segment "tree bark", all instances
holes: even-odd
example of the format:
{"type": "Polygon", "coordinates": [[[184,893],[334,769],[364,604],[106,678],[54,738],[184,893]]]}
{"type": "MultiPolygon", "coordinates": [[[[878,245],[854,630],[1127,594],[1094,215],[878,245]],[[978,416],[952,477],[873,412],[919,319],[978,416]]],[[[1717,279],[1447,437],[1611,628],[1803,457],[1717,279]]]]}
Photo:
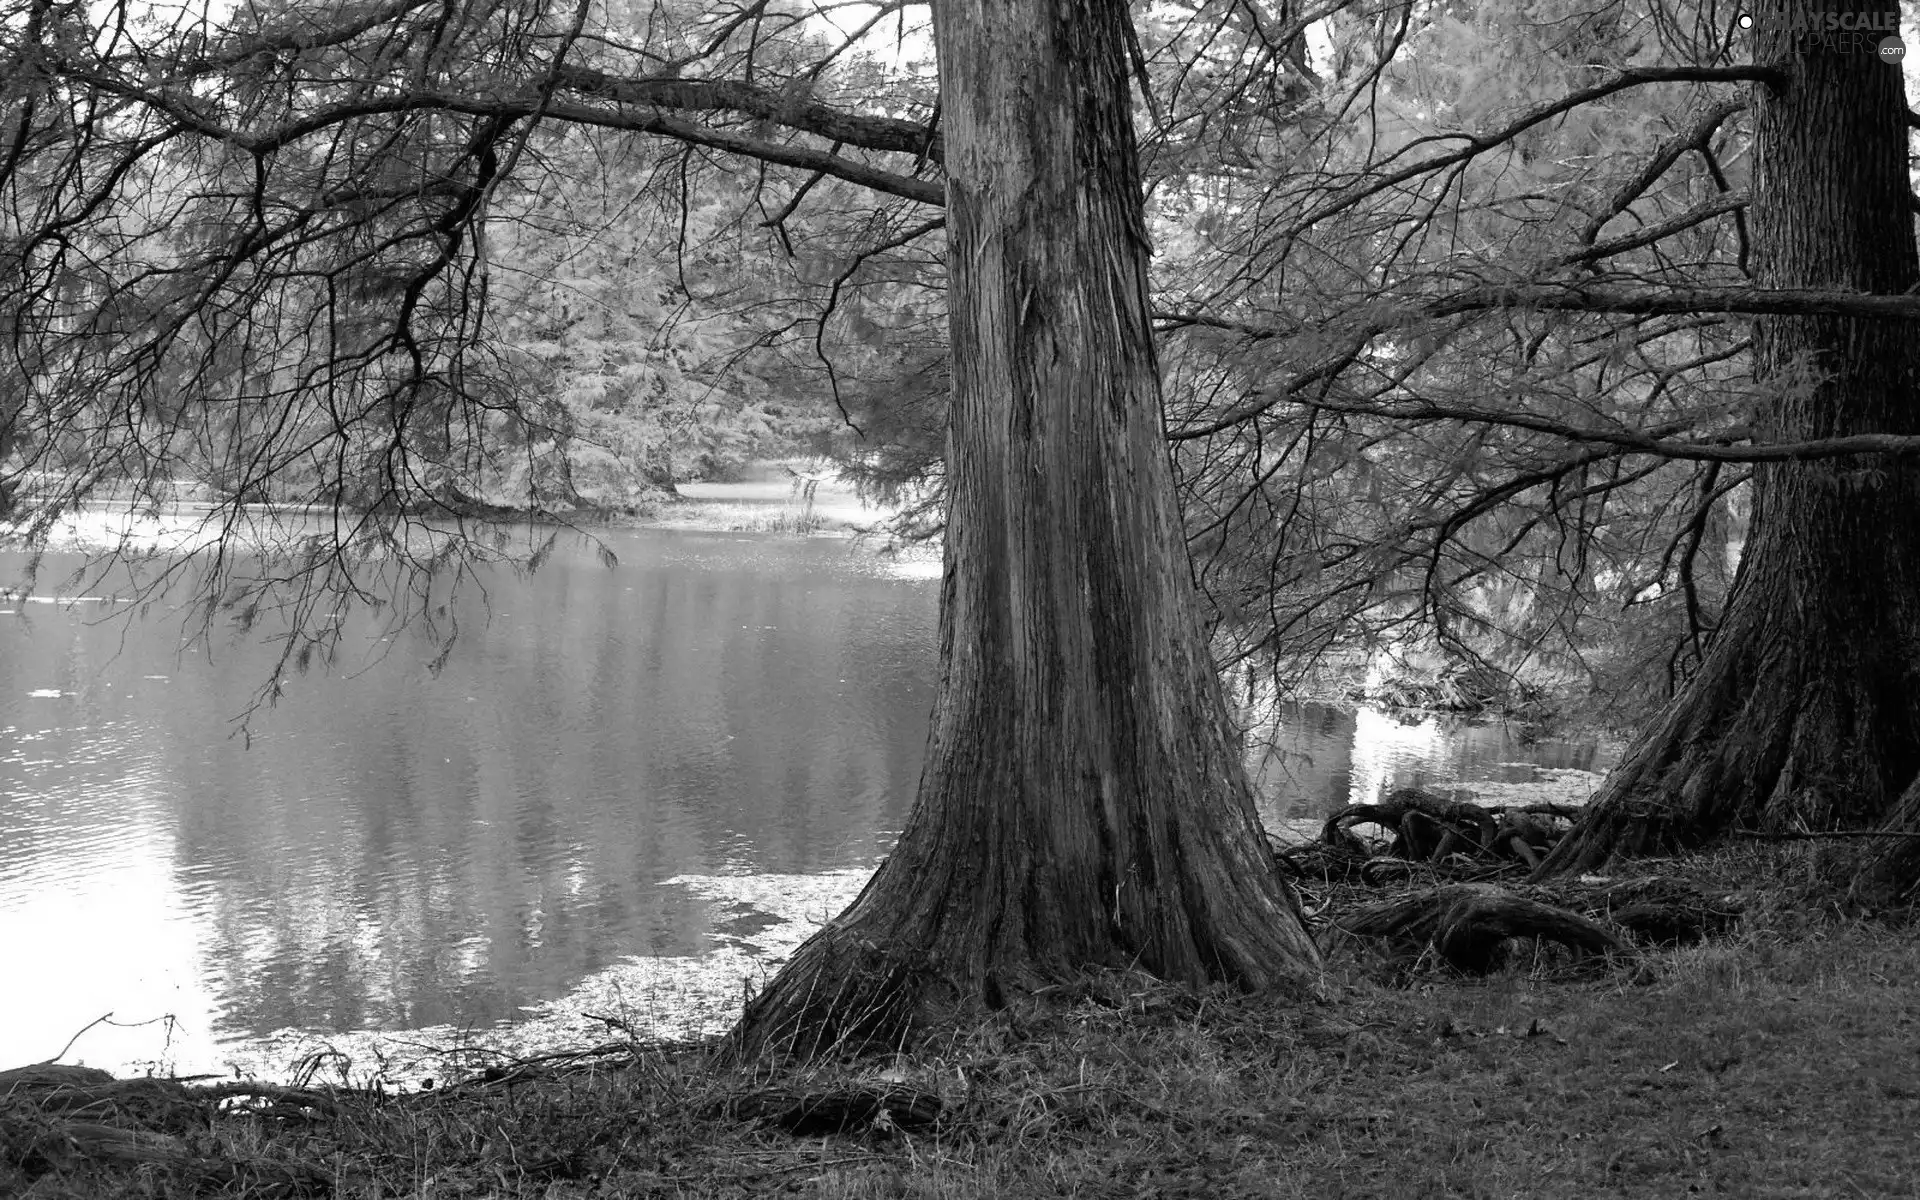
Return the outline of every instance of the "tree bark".
{"type": "MultiPolygon", "coordinates": [[[[1764,829],[1857,827],[1881,819],[1920,769],[1920,476],[1905,459],[1863,454],[1843,459],[1765,463],[1755,467],[1753,525],[1729,603],[1701,666],[1608,779],[1583,820],[1543,863],[1541,873],[1591,870],[1616,858],[1692,849],[1734,825],[1764,829]]],[[[1755,87],[1753,214],[1757,283],[1766,288],[1818,288],[1898,295],[1920,285],[1907,166],[1907,130],[1901,71],[1865,53],[1792,31],[1792,17],[1883,11],[1874,0],[1791,0],[1760,10],[1754,59],[1786,70],[1783,88],[1755,87]]],[[[1819,316],[1763,316],[1756,320],[1757,375],[1770,388],[1759,421],[1772,440],[1788,441],[1855,434],[1920,432],[1920,326],[1911,321],[1819,316]]]]}
{"type": "Polygon", "coordinates": [[[1147,242],[1129,103],[1129,20],[1124,0],[950,0],[934,7],[946,140],[953,404],[940,636],[941,684],[920,792],[896,849],[851,908],[805,945],[747,1010],[734,1038],[739,1052],[805,1055],[899,1038],[927,1021],[997,1006],[1090,968],[1137,966],[1169,980],[1311,990],[1320,965],[1293,895],[1266,848],[1201,625],[1175,505],[1146,293],[1147,242]]]}

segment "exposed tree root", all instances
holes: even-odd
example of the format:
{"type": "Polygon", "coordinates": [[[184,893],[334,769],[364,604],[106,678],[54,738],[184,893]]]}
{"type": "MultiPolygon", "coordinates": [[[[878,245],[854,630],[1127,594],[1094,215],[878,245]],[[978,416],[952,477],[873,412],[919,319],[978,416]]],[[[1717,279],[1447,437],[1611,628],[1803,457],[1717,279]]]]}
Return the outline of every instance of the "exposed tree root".
{"type": "Polygon", "coordinates": [[[1515,863],[1532,869],[1556,843],[1579,811],[1571,806],[1543,803],[1512,807],[1487,807],[1416,788],[1394,790],[1377,804],[1348,806],[1331,815],[1323,825],[1320,839],[1310,844],[1276,847],[1275,859],[1290,877],[1326,881],[1360,881],[1374,886],[1423,874],[1466,880],[1484,879],[1515,863]],[[1389,833],[1392,842],[1378,854],[1353,830],[1362,825],[1374,825],[1389,833]]]}
{"type": "Polygon", "coordinates": [[[1463,971],[1484,975],[1496,965],[1502,944],[1514,938],[1535,937],[1557,942],[1588,954],[1632,953],[1628,943],[1606,927],[1569,911],[1526,898],[1489,884],[1457,884],[1419,892],[1366,908],[1337,920],[1336,927],[1355,935],[1389,939],[1413,946],[1433,948],[1443,961],[1463,971]]]}
{"type": "Polygon", "coordinates": [[[1390,855],[1400,858],[1438,859],[1457,851],[1491,853],[1497,821],[1488,810],[1469,802],[1456,801],[1416,788],[1402,788],[1386,796],[1379,804],[1350,806],[1331,815],[1323,827],[1322,841],[1336,845],[1356,824],[1372,823],[1390,831],[1395,836],[1390,855]]]}
{"type": "Polygon", "coordinates": [[[1594,919],[1603,919],[1632,935],[1636,940],[1661,945],[1695,944],[1730,932],[1741,916],[1742,904],[1729,896],[1709,896],[1690,880],[1655,875],[1596,886],[1570,885],[1538,890],[1531,893],[1594,919]]]}

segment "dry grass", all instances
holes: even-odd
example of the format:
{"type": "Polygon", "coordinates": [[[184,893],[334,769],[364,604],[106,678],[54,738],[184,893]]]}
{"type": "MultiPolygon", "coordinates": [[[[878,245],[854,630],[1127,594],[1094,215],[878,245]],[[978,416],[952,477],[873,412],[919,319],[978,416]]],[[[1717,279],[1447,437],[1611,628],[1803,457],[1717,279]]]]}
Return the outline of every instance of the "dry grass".
{"type": "MultiPolygon", "coordinates": [[[[1807,851],[1768,849],[1686,864],[1688,874],[1745,895],[1749,919],[1735,938],[1601,970],[1530,958],[1486,980],[1387,963],[1365,948],[1335,952],[1336,1002],[1307,1008],[1225,993],[1194,995],[1133,975],[1113,974],[928,1040],[908,1056],[783,1074],[727,1072],[709,1051],[625,1048],[547,1066],[522,1082],[478,1081],[395,1099],[342,1094],[335,1105],[254,1113],[203,1106],[188,1141],[233,1161],[303,1163],[339,1197],[688,1197],[774,1193],[829,1197],[1298,1197],[1911,1196],[1920,1193],[1920,961],[1911,920],[1847,916],[1833,906],[1829,866],[1807,851]],[[933,1132],[801,1138],[718,1115],[727,1098],[770,1084],[798,1090],[882,1077],[941,1095],[947,1114],[933,1132]]],[[[271,1194],[267,1185],[232,1182],[216,1187],[162,1171],[59,1169],[22,1155],[24,1111],[0,1111],[1,1195],[42,1198],[271,1194]]]]}

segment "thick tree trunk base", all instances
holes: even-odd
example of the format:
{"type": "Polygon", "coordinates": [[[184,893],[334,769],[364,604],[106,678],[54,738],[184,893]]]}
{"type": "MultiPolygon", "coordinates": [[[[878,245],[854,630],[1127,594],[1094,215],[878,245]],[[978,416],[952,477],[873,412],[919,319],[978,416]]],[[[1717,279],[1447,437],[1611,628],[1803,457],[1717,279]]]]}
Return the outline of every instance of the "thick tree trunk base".
{"type": "Polygon", "coordinates": [[[1681,855],[1697,849],[1707,837],[1695,822],[1681,818],[1673,809],[1649,802],[1634,804],[1622,801],[1598,807],[1535,868],[1534,878],[1602,871],[1628,862],[1681,855]]]}
{"type": "MultiPolygon", "coordinates": [[[[1119,932],[1098,949],[1085,945],[1073,959],[1043,952],[1055,939],[1043,937],[1030,946],[1016,934],[1002,935],[997,927],[1024,921],[963,921],[957,929],[933,916],[958,907],[922,892],[911,904],[889,904],[872,886],[846,915],[803,944],[766,990],[753,998],[729,1039],[728,1051],[739,1060],[802,1061],[903,1051],[926,1032],[957,1028],[1036,994],[1050,992],[1101,970],[1140,968],[1168,981],[1198,986],[1217,981],[1293,999],[1319,998],[1322,987],[1318,953],[1294,911],[1275,905],[1268,926],[1225,927],[1200,959],[1177,963],[1155,961],[1119,932]]],[[[1221,897],[1227,906],[1245,903],[1242,896],[1221,897]]],[[[1247,903],[1245,911],[1262,912],[1262,906],[1247,903]]]]}
{"type": "Polygon", "coordinates": [[[1910,663],[1920,663],[1920,651],[1899,640],[1865,646],[1844,636],[1788,637],[1752,605],[1745,622],[1722,633],[1701,670],[1607,779],[1579,822],[1536,869],[1535,878],[1606,870],[1622,862],[1695,852],[1736,828],[1770,831],[1855,829],[1879,823],[1920,759],[1920,704],[1912,691],[1910,663]]]}
{"type": "Polygon", "coordinates": [[[965,1008],[961,989],[937,975],[927,954],[899,946],[883,946],[837,922],[802,945],[771,984],[748,1003],[740,1025],[730,1034],[729,1051],[741,1059],[806,1060],[836,1056],[857,1056],[906,1048],[917,1031],[939,1023],[943,1014],[965,1008]]]}

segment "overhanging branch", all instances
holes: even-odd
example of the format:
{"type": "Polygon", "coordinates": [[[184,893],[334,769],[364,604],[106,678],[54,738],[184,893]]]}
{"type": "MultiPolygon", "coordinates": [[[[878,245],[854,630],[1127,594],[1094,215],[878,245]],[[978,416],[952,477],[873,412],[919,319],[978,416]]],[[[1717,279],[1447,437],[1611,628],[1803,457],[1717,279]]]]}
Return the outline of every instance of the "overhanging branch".
{"type": "MultiPolygon", "coordinates": [[[[1364,340],[1427,321],[1481,311],[1528,310],[1647,316],[1697,314],[1847,317],[1880,320],[1920,320],[1920,294],[1887,295],[1806,289],[1722,288],[1677,288],[1597,283],[1533,283],[1465,289],[1421,303],[1372,310],[1375,319],[1351,335],[1364,340]]],[[[1162,331],[1184,328],[1207,328],[1238,334],[1252,341],[1266,340],[1305,332],[1306,326],[1268,326],[1216,316],[1203,311],[1158,310],[1152,315],[1162,331]]],[[[1735,193],[1674,219],[1670,224],[1680,227],[1745,205],[1746,196],[1735,193]]],[[[1616,242],[1593,248],[1595,253],[1616,253],[1622,245],[1616,242]]]]}
{"type": "Polygon", "coordinates": [[[915,121],[848,112],[806,97],[732,80],[665,78],[622,78],[591,68],[567,65],[558,72],[558,88],[588,98],[608,100],[618,104],[691,112],[729,112],[775,122],[782,126],[870,150],[922,155],[936,163],[943,162],[944,148],[941,136],[915,121]]]}
{"type": "MultiPolygon", "coordinates": [[[[421,90],[330,105],[301,118],[269,129],[251,130],[225,124],[206,115],[202,104],[113,76],[68,66],[65,73],[102,93],[143,104],[194,133],[232,145],[261,157],[330,127],[373,115],[431,111],[448,112],[494,119],[519,120],[537,114],[544,120],[653,134],[781,165],[816,171],[878,191],[938,207],[944,205],[944,186],[938,182],[902,175],[823,150],[777,142],[704,125],[655,109],[636,111],[543,100],[536,92],[493,98],[421,90]]],[[[926,131],[903,121],[917,131],[923,141],[926,131]]]]}
{"type": "MultiPolygon", "coordinates": [[[[1920,321],[1920,295],[1881,295],[1801,289],[1719,288],[1684,289],[1576,283],[1479,287],[1384,313],[1346,337],[1337,348],[1278,387],[1268,389],[1210,422],[1168,433],[1171,441],[1197,440],[1220,433],[1283,404],[1299,404],[1330,411],[1408,421],[1444,419],[1528,429],[1574,441],[1617,446],[1624,452],[1703,461],[1745,462],[1824,458],[1867,453],[1920,454],[1920,436],[1872,434],[1787,443],[1747,444],[1751,431],[1727,431],[1710,439],[1683,442],[1625,428],[1582,428],[1535,416],[1422,403],[1345,406],[1307,393],[1355,362],[1374,338],[1429,321],[1483,311],[1524,309],[1647,316],[1722,313],[1767,316],[1835,316],[1862,319],[1920,321]]],[[[1156,313],[1162,327],[1194,326],[1218,328],[1260,341],[1293,332],[1232,322],[1200,313],[1156,313]]]]}
{"type": "Polygon", "coordinates": [[[1442,317],[1480,310],[1512,309],[1641,315],[1665,315],[1711,313],[1783,316],[1826,316],[1889,320],[1920,320],[1920,295],[1886,295],[1806,289],[1723,288],[1677,288],[1574,283],[1553,283],[1473,288],[1436,300],[1409,314],[1410,320],[1442,317]]]}
{"type": "Polygon", "coordinates": [[[1636,87],[1667,83],[1761,83],[1776,87],[1786,86],[1788,76],[1782,68],[1758,65],[1722,67],[1686,66],[1629,69],[1611,72],[1592,85],[1532,107],[1502,127],[1488,134],[1452,133],[1417,139],[1392,157],[1399,158],[1431,143],[1451,142],[1459,145],[1378,175],[1367,177],[1346,188],[1296,221],[1284,236],[1291,238],[1377,194],[1421,176],[1448,170],[1518,137],[1526,131],[1588,104],[1636,87]]]}
{"type": "Polygon", "coordinates": [[[1530,414],[1494,411],[1427,400],[1402,403],[1348,404],[1322,399],[1299,399],[1295,402],[1321,411],[1377,417],[1398,422],[1445,421],[1520,429],[1556,436],[1573,443],[1613,447],[1619,455],[1646,455],[1669,459],[1714,462],[1760,462],[1826,459],[1862,454],[1920,455],[1920,436],[1876,433],[1789,442],[1751,442],[1754,431],[1744,428],[1730,429],[1710,437],[1682,440],[1656,433],[1625,428],[1585,428],[1530,414]]]}

